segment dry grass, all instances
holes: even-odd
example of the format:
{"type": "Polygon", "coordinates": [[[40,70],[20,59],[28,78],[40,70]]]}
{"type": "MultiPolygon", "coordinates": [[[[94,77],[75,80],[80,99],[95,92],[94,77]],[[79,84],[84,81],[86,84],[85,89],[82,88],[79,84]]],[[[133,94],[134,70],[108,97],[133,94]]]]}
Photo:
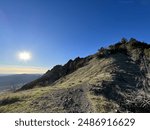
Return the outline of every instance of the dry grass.
{"type": "MultiPolygon", "coordinates": [[[[51,86],[50,86],[39,88],[38,87],[34,89],[12,93],[6,93],[0,94],[0,102],[9,100],[7,101],[9,102],[4,105],[5,104],[0,104],[0,112],[45,112],[41,110],[39,110],[38,106],[39,104],[41,107],[44,103],[45,99],[40,98],[48,93],[52,93],[57,90],[70,88],[84,84],[84,83],[89,84],[95,84],[95,85],[104,80],[106,81],[110,81],[112,80],[112,76],[110,73],[112,69],[111,65],[112,65],[114,61],[113,58],[99,59],[98,60],[96,57],[89,61],[88,65],[85,66],[80,68],[74,72],[62,78],[57,81],[51,86]],[[33,100],[34,102],[36,99],[38,105],[35,104],[33,104],[33,100]],[[38,99],[40,100],[38,102],[37,98],[38,99]]],[[[87,98],[92,105],[93,112],[109,112],[113,110],[115,106],[115,104],[111,101],[106,100],[104,97],[100,96],[95,96],[87,92],[87,98]]],[[[64,112],[66,111],[61,108],[57,107],[53,105],[55,101],[51,99],[47,101],[46,100],[47,107],[48,105],[51,110],[51,112],[64,112]]]]}
{"type": "Polygon", "coordinates": [[[88,95],[88,98],[91,103],[93,110],[93,112],[100,113],[116,112],[114,111],[116,110],[118,105],[112,101],[110,101],[104,97],[102,96],[96,96],[89,92],[87,95],[88,95]]]}
{"type": "Polygon", "coordinates": [[[112,68],[107,65],[111,64],[113,61],[114,60],[110,58],[108,59],[104,59],[106,60],[102,59],[98,60],[95,58],[91,60],[88,65],[85,66],[80,68],[74,72],[62,78],[55,82],[54,87],[66,88],[76,86],[74,85],[78,85],[84,83],[95,84],[103,80],[112,80],[112,76],[110,75],[109,70],[110,72],[112,68]]]}
{"type": "Polygon", "coordinates": [[[54,88],[46,87],[44,88],[37,88],[30,90],[22,91],[14,93],[8,92],[10,93],[4,93],[0,95],[0,112],[35,112],[36,110],[36,108],[30,106],[32,105],[30,105],[34,99],[36,99],[42,95],[48,92],[56,90],[58,88],[54,88]]]}

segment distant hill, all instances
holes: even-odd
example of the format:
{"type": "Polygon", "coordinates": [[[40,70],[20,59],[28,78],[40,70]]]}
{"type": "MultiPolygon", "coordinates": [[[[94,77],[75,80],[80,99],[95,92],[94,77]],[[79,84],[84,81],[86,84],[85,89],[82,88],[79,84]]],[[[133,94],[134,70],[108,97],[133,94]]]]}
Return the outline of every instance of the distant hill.
{"type": "Polygon", "coordinates": [[[42,76],[38,74],[17,74],[15,75],[0,75],[0,91],[6,90],[10,90],[19,88],[23,86],[23,85],[32,81],[42,76]]]}
{"type": "Polygon", "coordinates": [[[79,112],[150,112],[150,44],[143,42],[141,42],[133,38],[132,37],[129,41],[124,38],[119,42],[109,46],[106,48],[101,47],[95,54],[82,58],[78,57],[73,60],[69,60],[66,64],[62,65],[57,65],[47,72],[39,78],[31,82],[24,85],[14,93],[4,94],[0,94],[0,112],[72,112],[70,113],[79,112]]]}

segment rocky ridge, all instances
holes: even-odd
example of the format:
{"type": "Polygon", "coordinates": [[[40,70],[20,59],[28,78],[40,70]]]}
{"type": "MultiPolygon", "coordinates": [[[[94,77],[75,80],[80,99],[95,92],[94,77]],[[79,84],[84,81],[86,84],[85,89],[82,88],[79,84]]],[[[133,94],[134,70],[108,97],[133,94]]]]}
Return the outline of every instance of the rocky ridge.
{"type": "MultiPolygon", "coordinates": [[[[22,99],[15,102],[13,99],[13,104],[17,109],[18,111],[33,112],[150,112],[150,60],[150,45],[146,43],[138,41],[132,38],[129,41],[124,38],[119,42],[106,48],[100,48],[96,54],[83,58],[78,57],[74,60],[70,60],[64,65],[58,65],[53,68],[45,73],[42,77],[30,83],[25,85],[15,93],[17,95],[21,93],[25,94],[28,93],[26,100],[29,102],[24,102],[26,106],[20,108],[15,105],[19,103],[21,104],[23,103],[22,99]],[[30,97],[32,94],[32,98],[30,97]],[[27,108],[30,107],[31,109],[27,108]]],[[[0,111],[6,112],[1,108],[8,107],[7,111],[15,112],[15,110],[9,110],[10,104],[8,103],[3,106],[3,99],[4,101],[8,98],[1,97],[0,111]]]]}

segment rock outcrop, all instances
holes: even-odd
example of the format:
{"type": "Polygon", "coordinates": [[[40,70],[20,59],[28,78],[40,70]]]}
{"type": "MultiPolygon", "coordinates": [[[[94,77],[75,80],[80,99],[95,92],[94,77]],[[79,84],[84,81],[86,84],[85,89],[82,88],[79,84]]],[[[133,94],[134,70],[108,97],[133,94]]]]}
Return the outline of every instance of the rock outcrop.
{"type": "MultiPolygon", "coordinates": [[[[40,78],[30,83],[23,86],[16,94],[20,94],[25,93],[26,97],[27,103],[23,100],[17,98],[13,104],[17,110],[21,111],[30,112],[150,112],[150,45],[136,40],[132,38],[128,41],[123,39],[119,42],[106,48],[101,48],[96,54],[83,58],[78,57],[74,60],[70,60],[64,65],[56,65],[53,69],[49,70],[40,78]],[[21,108],[16,104],[22,103],[21,108]],[[27,104],[25,107],[23,103],[27,104]]],[[[5,98],[0,101],[4,102],[8,103],[4,105],[0,106],[0,111],[5,112],[9,107],[9,103],[13,97],[13,95],[11,98],[5,98]],[[3,108],[7,107],[7,109],[3,108]]],[[[15,112],[15,110],[8,110],[11,112],[15,112]]]]}

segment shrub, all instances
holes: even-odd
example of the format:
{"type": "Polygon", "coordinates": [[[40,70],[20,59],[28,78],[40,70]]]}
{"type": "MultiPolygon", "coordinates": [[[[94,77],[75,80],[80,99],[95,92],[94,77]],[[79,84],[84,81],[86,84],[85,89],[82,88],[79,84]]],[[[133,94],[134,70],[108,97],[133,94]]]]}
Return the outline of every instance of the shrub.
{"type": "Polygon", "coordinates": [[[150,48],[148,49],[144,49],[144,53],[146,57],[150,58],[150,48]]]}
{"type": "Polygon", "coordinates": [[[98,50],[97,56],[98,58],[102,58],[106,56],[107,51],[108,50],[102,47],[98,50]]]}
{"type": "Polygon", "coordinates": [[[19,97],[8,97],[0,100],[0,105],[5,105],[14,103],[19,101],[20,100],[19,97]]]}
{"type": "Polygon", "coordinates": [[[122,38],[120,42],[123,44],[127,43],[129,41],[125,38],[122,38]]]}

